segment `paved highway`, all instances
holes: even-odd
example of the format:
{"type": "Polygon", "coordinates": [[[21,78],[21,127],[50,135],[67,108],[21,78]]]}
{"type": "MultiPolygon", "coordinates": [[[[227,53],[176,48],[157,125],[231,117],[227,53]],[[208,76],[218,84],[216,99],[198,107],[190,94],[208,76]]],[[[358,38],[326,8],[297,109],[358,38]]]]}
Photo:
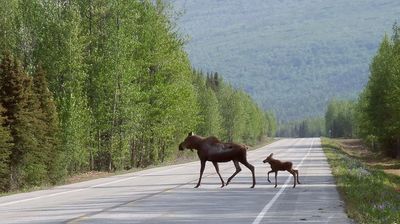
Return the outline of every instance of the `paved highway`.
{"type": "MultiPolygon", "coordinates": [[[[0,197],[0,223],[169,223],[173,224],[182,223],[247,223],[251,224],[268,223],[351,223],[344,211],[344,205],[338,194],[330,169],[322,150],[320,140],[315,137],[305,139],[283,139],[261,148],[248,152],[248,161],[255,166],[257,186],[251,190],[251,172],[242,165],[242,172],[237,175],[229,186],[220,189],[220,181],[211,162],[207,163],[201,186],[197,189],[193,188],[197,182],[200,165],[199,161],[184,164],[162,167],[116,176],[56,187],[49,190],[45,190],[0,197]],[[293,179],[287,172],[278,172],[278,187],[273,189],[274,185],[267,182],[266,177],[269,166],[261,161],[273,151],[275,159],[291,160],[299,170],[301,184],[292,189],[293,179]]],[[[225,180],[235,171],[233,162],[219,164],[221,173],[225,180]]],[[[272,183],[274,178],[272,173],[271,179],[272,183]]]]}

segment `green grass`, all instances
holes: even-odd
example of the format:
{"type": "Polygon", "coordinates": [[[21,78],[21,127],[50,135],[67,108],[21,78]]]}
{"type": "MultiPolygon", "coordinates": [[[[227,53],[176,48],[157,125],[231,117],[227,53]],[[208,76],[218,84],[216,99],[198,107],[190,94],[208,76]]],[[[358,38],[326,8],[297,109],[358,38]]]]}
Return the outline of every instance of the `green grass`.
{"type": "Polygon", "coordinates": [[[400,194],[399,190],[400,182],[400,177],[394,175],[386,174],[381,170],[373,168],[369,168],[359,160],[351,157],[344,153],[338,143],[330,139],[322,139],[323,148],[329,162],[339,190],[346,203],[346,208],[348,215],[359,223],[390,223],[388,224],[400,223],[400,194]]]}

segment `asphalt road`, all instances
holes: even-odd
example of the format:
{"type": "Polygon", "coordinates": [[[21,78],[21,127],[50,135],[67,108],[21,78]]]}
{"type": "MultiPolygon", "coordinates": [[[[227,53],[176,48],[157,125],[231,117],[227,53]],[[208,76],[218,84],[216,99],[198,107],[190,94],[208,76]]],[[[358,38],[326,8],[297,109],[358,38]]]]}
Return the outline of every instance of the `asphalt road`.
{"type": "MultiPolygon", "coordinates": [[[[344,205],[338,194],[329,166],[321,149],[320,139],[316,138],[306,139],[283,139],[267,146],[247,153],[249,162],[255,166],[257,184],[254,189],[250,189],[251,183],[251,172],[242,165],[242,172],[237,175],[229,186],[220,189],[220,181],[211,162],[207,163],[201,187],[197,189],[193,188],[197,182],[200,164],[198,161],[184,164],[155,168],[133,173],[56,187],[52,189],[27,193],[17,194],[0,198],[0,223],[169,223],[173,224],[182,223],[250,223],[254,224],[263,223],[351,223],[344,211],[344,205]],[[277,189],[265,180],[269,165],[261,163],[272,151],[277,159],[292,161],[299,170],[301,184],[292,189],[293,179],[287,172],[279,172],[277,189]]],[[[233,162],[219,164],[221,173],[225,180],[235,171],[233,162]]],[[[275,180],[272,174],[271,181],[275,180]]]]}

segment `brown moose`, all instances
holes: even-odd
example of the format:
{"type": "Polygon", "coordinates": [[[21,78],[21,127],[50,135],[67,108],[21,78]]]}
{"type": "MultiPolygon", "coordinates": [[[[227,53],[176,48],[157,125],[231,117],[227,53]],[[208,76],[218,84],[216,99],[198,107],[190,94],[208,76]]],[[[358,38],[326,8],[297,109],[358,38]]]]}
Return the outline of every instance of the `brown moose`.
{"type": "Polygon", "coordinates": [[[247,150],[245,146],[239,144],[231,143],[224,143],[219,140],[215,137],[209,137],[205,138],[200,136],[195,135],[191,131],[186,138],[179,146],[179,150],[190,149],[196,149],[199,158],[201,163],[200,176],[197,184],[194,188],[198,188],[200,185],[202,177],[205,167],[206,161],[211,161],[213,164],[220,179],[222,183],[222,187],[226,186],[219,172],[218,162],[226,162],[233,161],[236,169],[235,173],[227,179],[226,185],[228,185],[234,176],[238,174],[241,170],[239,162],[249,168],[252,173],[253,183],[251,187],[253,189],[256,183],[255,180],[254,166],[248,163],[246,154],[247,150]]]}
{"type": "Polygon", "coordinates": [[[297,187],[296,186],[296,180],[299,185],[300,183],[298,177],[298,170],[296,170],[292,168],[293,166],[292,162],[287,161],[285,162],[272,158],[273,154],[272,152],[264,161],[263,159],[263,163],[269,163],[271,167],[271,171],[268,172],[267,178],[268,182],[272,183],[271,182],[269,178],[269,174],[272,172],[275,172],[275,189],[277,186],[277,175],[278,171],[287,171],[293,175],[294,179],[294,184],[293,188],[297,187]]]}

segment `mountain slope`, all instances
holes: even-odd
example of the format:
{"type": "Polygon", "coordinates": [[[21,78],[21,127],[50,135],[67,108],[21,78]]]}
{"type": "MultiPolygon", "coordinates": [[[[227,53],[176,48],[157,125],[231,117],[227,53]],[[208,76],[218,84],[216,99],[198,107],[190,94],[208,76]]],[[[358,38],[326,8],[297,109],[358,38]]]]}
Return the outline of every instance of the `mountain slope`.
{"type": "Polygon", "coordinates": [[[400,18],[400,0],[337,0],[333,1],[319,0],[248,0],[172,0],[175,10],[184,13],[177,21],[179,29],[190,37],[186,47],[194,67],[208,71],[217,71],[231,83],[244,89],[252,95],[264,108],[273,110],[281,120],[293,120],[322,114],[327,103],[332,97],[343,98],[355,98],[367,81],[369,63],[376,50],[385,32],[389,32],[395,20],[400,18]]]}

